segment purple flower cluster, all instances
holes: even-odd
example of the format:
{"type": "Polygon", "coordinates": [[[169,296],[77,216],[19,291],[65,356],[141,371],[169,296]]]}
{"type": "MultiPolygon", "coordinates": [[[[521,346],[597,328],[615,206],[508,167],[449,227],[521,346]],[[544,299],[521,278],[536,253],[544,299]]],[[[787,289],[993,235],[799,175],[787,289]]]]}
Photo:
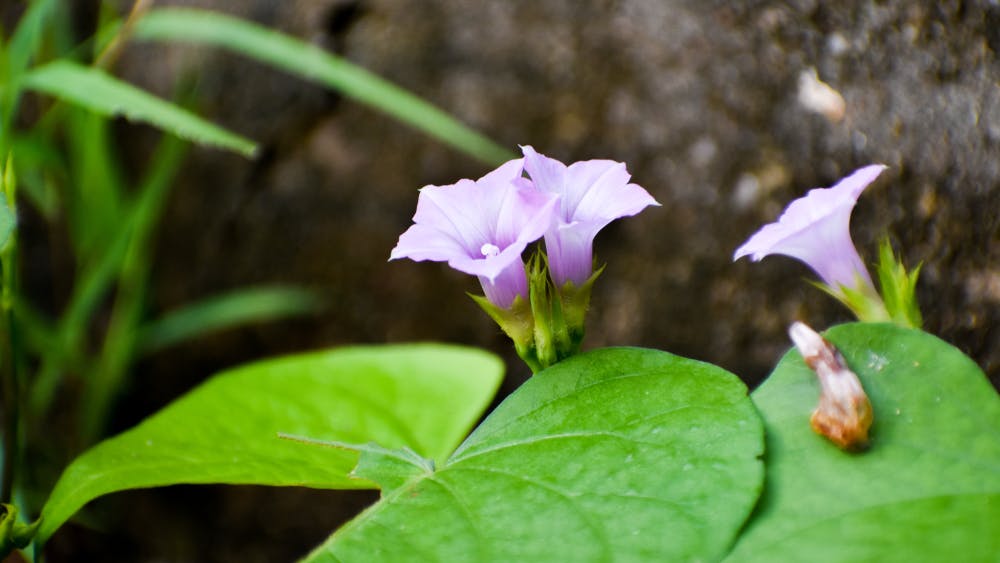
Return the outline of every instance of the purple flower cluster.
{"type": "Polygon", "coordinates": [[[608,160],[591,160],[567,165],[538,153],[528,145],[523,149],[524,158],[509,161],[478,180],[461,180],[453,185],[424,187],[420,192],[414,223],[400,238],[390,257],[447,262],[453,269],[478,276],[488,301],[503,309],[509,309],[517,297],[528,299],[528,284],[522,254],[528,244],[544,237],[551,277],[557,288],[563,288],[568,282],[579,288],[593,273],[593,239],[602,228],[615,219],[636,214],[646,207],[659,204],[640,186],[629,183],[630,177],[624,164],[608,160]]]}

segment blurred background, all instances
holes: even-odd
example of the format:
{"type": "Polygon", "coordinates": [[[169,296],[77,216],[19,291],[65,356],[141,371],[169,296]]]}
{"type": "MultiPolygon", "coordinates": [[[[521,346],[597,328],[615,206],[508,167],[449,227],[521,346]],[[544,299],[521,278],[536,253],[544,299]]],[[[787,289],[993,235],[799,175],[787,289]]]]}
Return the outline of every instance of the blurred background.
{"type": "MultiPolygon", "coordinates": [[[[852,233],[863,258],[875,262],[878,238],[887,234],[907,265],[923,264],[918,290],[927,330],[958,346],[1000,384],[1000,8],[996,1],[715,2],[651,0],[209,0],[154,4],[214,8],[320,45],[422,96],[511,150],[524,143],[565,162],[601,157],[625,162],[634,179],[663,205],[609,226],[597,239],[596,256],[607,268],[594,289],[585,347],[639,344],[718,364],[755,386],[790,346],[784,330],[795,319],[822,328],[852,319],[846,309],[807,284],[812,272],[788,258],[732,262],[734,248],[809,188],[830,185],[859,166],[879,162],[890,167],[862,196],[853,214],[852,233]]],[[[480,346],[504,356],[509,370],[501,394],[514,389],[530,375],[499,330],[465,294],[480,291],[476,281],[441,264],[386,261],[399,235],[410,225],[420,186],[477,178],[492,168],[329,89],[221,50],[176,44],[131,42],[122,50],[113,73],[167,99],[183,87],[198,114],[261,143],[255,160],[207,148],[191,148],[173,184],[157,234],[148,308],[154,315],[226,289],[265,284],[293,284],[317,291],[325,305],[310,315],[221,332],[158,352],[135,365],[125,394],[112,409],[111,432],[126,429],[222,368],[267,356],[346,344],[436,340],[480,346]]],[[[283,561],[302,556],[377,494],[242,487],[174,487],[117,494],[93,503],[101,525],[69,524],[50,542],[50,561],[283,561]]],[[[21,218],[26,288],[33,300],[58,311],[74,271],[65,230],[52,227],[28,207],[21,218]]],[[[151,128],[116,121],[111,135],[128,177],[140,175],[159,137],[151,128]]],[[[81,40],[95,31],[100,2],[77,0],[65,5],[81,40]]]]}

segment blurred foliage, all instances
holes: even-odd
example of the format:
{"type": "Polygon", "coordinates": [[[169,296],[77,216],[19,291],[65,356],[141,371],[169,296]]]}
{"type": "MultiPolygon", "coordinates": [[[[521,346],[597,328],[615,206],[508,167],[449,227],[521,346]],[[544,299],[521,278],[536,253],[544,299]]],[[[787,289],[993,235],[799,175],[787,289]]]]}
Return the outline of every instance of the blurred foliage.
{"type": "Polygon", "coordinates": [[[235,289],[151,319],[147,305],[153,274],[155,236],[172,186],[182,167],[189,142],[253,157],[257,148],[253,141],[203,119],[191,110],[192,94],[180,84],[172,100],[164,100],[115,77],[112,67],[131,39],[194,41],[217,45],[340,90],[351,97],[417,127],[473,157],[492,162],[506,158],[508,152],[421,99],[349,63],[297,39],[221,14],[190,10],[153,10],[149,1],[137,0],[127,14],[118,13],[115,2],[102,2],[89,36],[81,42],[72,11],[57,0],[27,1],[11,35],[0,35],[0,154],[3,164],[3,196],[0,200],[0,238],[3,273],[3,316],[0,322],[0,377],[3,381],[2,409],[4,416],[2,502],[15,501],[23,518],[37,513],[56,472],[69,456],[100,439],[134,362],[143,355],[229,327],[315,312],[323,303],[315,292],[295,287],[275,286],[235,289]],[[38,303],[38,292],[19,288],[20,274],[17,220],[21,204],[46,222],[52,246],[66,245],[73,273],[55,284],[60,295],[38,303]],[[122,162],[117,145],[114,120],[120,117],[165,131],[147,163],[122,162]],[[63,412],[69,399],[72,433],[51,433],[56,404],[63,412]]]}

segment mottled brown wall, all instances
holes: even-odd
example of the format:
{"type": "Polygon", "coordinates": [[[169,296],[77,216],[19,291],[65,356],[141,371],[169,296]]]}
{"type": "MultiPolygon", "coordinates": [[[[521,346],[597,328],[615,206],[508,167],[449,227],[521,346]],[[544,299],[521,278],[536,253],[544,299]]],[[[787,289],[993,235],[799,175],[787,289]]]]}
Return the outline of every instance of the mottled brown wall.
{"type": "MultiPolygon", "coordinates": [[[[910,263],[925,261],[919,292],[929,330],[967,350],[995,378],[1000,371],[1000,94],[1000,7],[986,2],[795,2],[717,3],[640,0],[601,1],[311,0],[186,3],[233,12],[318,43],[426,97],[506,145],[528,144],[563,160],[603,157],[626,161],[635,179],[664,204],[613,226],[598,239],[598,256],[610,265],[595,294],[589,345],[636,344],[658,347],[718,363],[752,380],[762,377],[787,345],[783,327],[797,317],[822,327],[849,318],[840,307],[801,281],[812,274],[795,262],[775,257],[758,264],[729,262],[733,248],[807,188],[828,184],[860,165],[880,161],[892,167],[862,199],[854,216],[854,236],[863,254],[873,259],[877,236],[887,231],[910,263]],[[797,101],[800,74],[812,68],[846,100],[846,115],[837,123],[809,110],[797,101]]],[[[345,343],[431,339],[464,342],[506,351],[505,341],[463,293],[477,284],[436,264],[386,263],[388,252],[413,213],[417,187],[481,175],[487,168],[380,114],[276,71],[217,51],[156,45],[133,50],[123,62],[122,72],[165,92],[179,75],[197,73],[203,113],[262,142],[265,154],[254,163],[207,149],[196,151],[175,195],[163,236],[157,305],[165,308],[220,287],[270,280],[306,283],[327,293],[332,307],[315,320],[249,334],[256,355],[270,350],[345,343]]]]}

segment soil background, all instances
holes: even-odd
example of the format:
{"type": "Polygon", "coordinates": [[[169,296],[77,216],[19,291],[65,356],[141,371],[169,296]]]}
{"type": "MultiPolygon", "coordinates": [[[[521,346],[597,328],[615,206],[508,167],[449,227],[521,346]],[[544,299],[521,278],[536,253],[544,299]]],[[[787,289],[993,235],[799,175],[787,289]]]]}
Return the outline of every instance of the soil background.
{"type": "MultiPolygon", "coordinates": [[[[755,1],[735,3],[668,0],[201,0],[157,3],[205,7],[243,17],[315,43],[415,92],[512,150],[522,143],[566,162],[602,157],[626,162],[635,182],[645,187],[663,206],[611,225],[598,237],[596,255],[608,267],[594,290],[585,346],[632,345],[654,347],[721,365],[754,386],[790,346],[784,330],[796,318],[819,328],[851,320],[849,312],[805,282],[813,274],[793,260],[774,256],[756,264],[731,259],[735,247],[809,188],[829,185],[861,165],[878,162],[890,167],[859,201],[851,225],[861,255],[873,262],[879,237],[887,234],[908,265],[923,264],[918,291],[927,329],[972,356],[996,385],[1000,382],[1000,8],[996,1],[755,1]],[[840,94],[845,103],[841,118],[811,110],[800,98],[801,81],[813,74],[840,94]]],[[[125,429],[222,368],[265,356],[356,343],[443,341],[485,347],[507,359],[506,395],[530,375],[496,327],[465,294],[479,290],[474,279],[435,263],[387,262],[390,249],[411,221],[420,187],[479,177],[490,168],[386,116],[320,87],[220,50],[157,43],[129,45],[114,72],[134,83],[168,98],[182,79],[194,85],[199,114],[260,142],[263,151],[255,161],[209,149],[192,149],[159,233],[151,315],[224,290],[255,284],[294,283],[320,291],[327,306],[312,317],[234,330],[166,351],[140,364],[116,413],[113,430],[125,429]]],[[[48,561],[287,561],[302,556],[377,495],[252,487],[176,487],[114,495],[92,505],[100,527],[69,524],[52,539],[48,561]]],[[[121,153],[141,171],[156,137],[148,129],[121,124],[121,153]]],[[[97,12],[91,2],[76,6],[83,28],[97,12]]]]}

